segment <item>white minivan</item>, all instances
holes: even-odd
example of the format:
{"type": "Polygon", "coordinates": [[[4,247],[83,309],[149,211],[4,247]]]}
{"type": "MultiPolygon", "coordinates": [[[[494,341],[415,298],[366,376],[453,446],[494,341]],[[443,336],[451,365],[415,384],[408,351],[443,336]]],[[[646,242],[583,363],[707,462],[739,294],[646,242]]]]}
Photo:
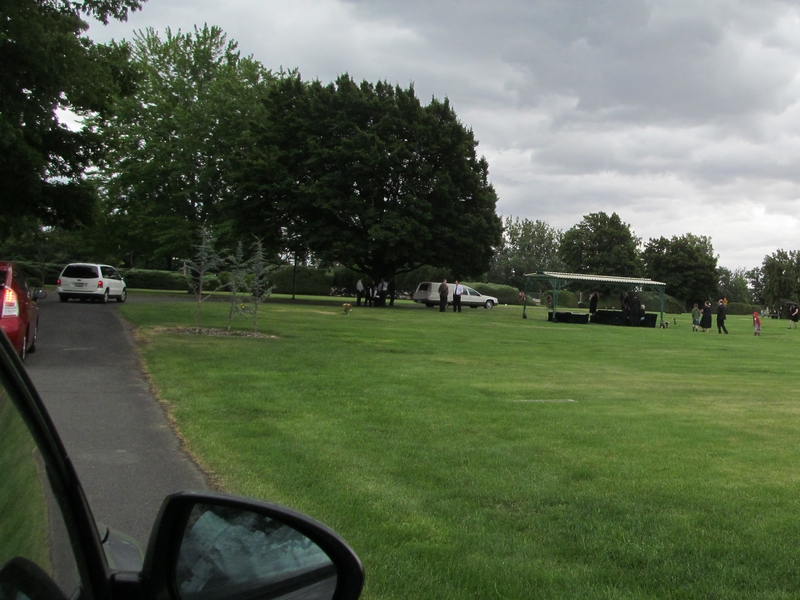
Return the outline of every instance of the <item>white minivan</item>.
{"type": "MultiPolygon", "coordinates": [[[[422,282],[418,286],[412,297],[413,301],[423,304],[429,307],[438,306],[440,302],[438,289],[441,282],[422,282]]],[[[489,310],[498,303],[497,298],[480,294],[477,290],[461,284],[465,291],[461,298],[462,306],[468,306],[474,308],[481,306],[489,310]]],[[[452,304],[454,284],[448,282],[448,305],[452,304]]]]}
{"type": "Polygon", "coordinates": [[[65,302],[71,299],[78,299],[84,301],[89,299],[96,300],[106,303],[111,299],[115,299],[119,302],[125,302],[127,295],[126,284],[119,272],[112,266],[102,264],[80,263],[71,263],[64,268],[57,282],[57,292],[61,301],[65,302]]]}

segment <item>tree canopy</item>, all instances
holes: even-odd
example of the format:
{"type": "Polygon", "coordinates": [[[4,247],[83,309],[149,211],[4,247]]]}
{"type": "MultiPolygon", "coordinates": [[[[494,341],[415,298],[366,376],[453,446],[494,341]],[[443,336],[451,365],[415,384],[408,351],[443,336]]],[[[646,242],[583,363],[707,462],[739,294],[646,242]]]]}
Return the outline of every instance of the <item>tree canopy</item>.
{"type": "Polygon", "coordinates": [[[800,298],[800,252],[780,249],[770,255],[765,257],[761,269],[763,286],[761,291],[764,301],[767,305],[777,309],[786,301],[798,302],[800,298]]]}
{"type": "Polygon", "coordinates": [[[346,74],[327,86],[317,81],[302,86],[297,78],[289,78],[272,90],[267,120],[261,129],[260,156],[273,169],[262,177],[262,189],[248,196],[243,228],[251,228],[253,222],[267,222],[276,210],[284,219],[284,234],[288,240],[301,238],[306,250],[327,261],[342,264],[377,279],[425,265],[448,267],[459,275],[477,275],[487,271],[494,247],[500,243],[501,223],[495,212],[497,197],[488,179],[488,163],[476,155],[473,132],[461,124],[449,102],[435,100],[423,107],[411,86],[406,89],[383,82],[358,84],[346,74]]]}
{"type": "Polygon", "coordinates": [[[647,276],[652,279],[666,283],[666,293],[689,304],[700,303],[717,295],[718,290],[717,267],[717,260],[709,237],[690,234],[680,236],[674,236],[670,239],[662,237],[649,240],[645,246],[643,253],[647,276]]]}
{"type": "Polygon", "coordinates": [[[137,34],[132,45],[133,63],[141,74],[136,93],[120,101],[115,115],[107,119],[95,119],[93,124],[110,150],[102,178],[107,213],[115,216],[117,236],[127,247],[128,253],[150,260],[162,261],[169,267],[172,257],[186,257],[191,253],[193,233],[201,227],[214,227],[216,236],[222,237],[230,217],[225,211],[238,191],[235,174],[237,159],[251,148],[251,124],[262,120],[264,88],[271,76],[257,61],[239,54],[235,43],[229,41],[219,28],[206,26],[189,33],[166,31],[164,40],[152,28],[137,34]]]}
{"type": "Polygon", "coordinates": [[[747,271],[743,268],[738,268],[733,270],[723,267],[717,267],[717,274],[720,296],[728,299],[729,302],[752,303],[757,300],[754,299],[755,290],[750,288],[747,271]]]}
{"type": "Polygon", "coordinates": [[[563,233],[542,221],[505,217],[501,244],[494,255],[489,275],[490,281],[501,282],[521,289],[525,287],[524,274],[538,270],[563,271],[562,263],[558,251],[563,233]]]}
{"type": "Polygon", "coordinates": [[[616,213],[608,215],[602,211],[584,216],[582,221],[564,233],[560,248],[561,257],[568,271],[578,273],[588,273],[598,275],[613,275],[625,277],[638,277],[642,275],[643,267],[639,250],[640,240],[634,236],[628,224],[624,223],[616,213]]]}
{"type": "Polygon", "coordinates": [[[96,45],[83,34],[88,27],[81,17],[88,14],[106,23],[109,18],[125,19],[129,11],[140,9],[143,0],[86,0],[78,3],[65,0],[4,0],[0,28],[0,172],[0,188],[8,200],[0,216],[0,232],[6,234],[43,225],[73,227],[92,220],[96,197],[93,187],[86,179],[86,171],[102,157],[102,149],[95,135],[88,130],[72,130],[60,121],[57,109],[68,109],[79,115],[111,112],[116,97],[129,91],[132,84],[130,71],[127,67],[128,51],[125,45],[96,45]]]}

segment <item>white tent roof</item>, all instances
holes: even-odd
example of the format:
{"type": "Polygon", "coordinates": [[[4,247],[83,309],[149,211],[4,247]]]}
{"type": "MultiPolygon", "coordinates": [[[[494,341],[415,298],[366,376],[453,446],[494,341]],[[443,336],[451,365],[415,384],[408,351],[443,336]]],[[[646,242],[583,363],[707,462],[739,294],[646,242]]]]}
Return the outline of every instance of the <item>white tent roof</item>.
{"type": "Polygon", "coordinates": [[[644,278],[635,278],[584,274],[541,271],[540,272],[524,274],[525,277],[529,277],[533,279],[540,279],[570,281],[585,281],[603,283],[647,286],[666,286],[666,283],[656,281],[644,278]]]}

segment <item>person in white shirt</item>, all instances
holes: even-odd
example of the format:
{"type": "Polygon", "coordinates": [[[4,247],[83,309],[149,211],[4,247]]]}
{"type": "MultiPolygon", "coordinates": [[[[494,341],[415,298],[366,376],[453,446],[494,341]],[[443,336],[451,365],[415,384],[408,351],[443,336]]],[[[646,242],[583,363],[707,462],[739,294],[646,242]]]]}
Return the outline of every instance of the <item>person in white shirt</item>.
{"type": "Polygon", "coordinates": [[[357,306],[361,306],[362,299],[364,296],[364,290],[365,290],[362,279],[360,278],[356,282],[357,302],[357,306]]]}
{"type": "Polygon", "coordinates": [[[388,283],[382,277],[377,288],[379,301],[377,305],[382,307],[386,307],[386,299],[388,291],[388,283]]]}
{"type": "Polygon", "coordinates": [[[461,296],[465,290],[464,286],[461,285],[457,279],[454,284],[453,295],[453,311],[461,313],[461,296]]]}

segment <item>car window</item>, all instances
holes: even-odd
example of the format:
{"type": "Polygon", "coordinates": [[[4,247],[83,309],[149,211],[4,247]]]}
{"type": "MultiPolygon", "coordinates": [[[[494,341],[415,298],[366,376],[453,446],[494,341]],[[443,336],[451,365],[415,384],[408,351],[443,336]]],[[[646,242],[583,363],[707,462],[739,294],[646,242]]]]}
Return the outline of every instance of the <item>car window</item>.
{"type": "Polygon", "coordinates": [[[121,280],[121,277],[119,273],[115,268],[108,266],[100,268],[102,269],[103,277],[110,279],[117,280],[121,280]]]}
{"type": "Polygon", "coordinates": [[[0,289],[5,287],[5,284],[7,275],[7,271],[5,270],[0,270],[0,289]]]}
{"type": "Polygon", "coordinates": [[[15,279],[19,288],[24,295],[30,297],[30,293],[28,287],[27,282],[24,277],[15,270],[12,275],[13,279],[15,279]]]}
{"type": "Polygon", "coordinates": [[[466,288],[469,295],[476,296],[480,296],[480,293],[475,290],[471,288],[468,287],[466,288]]]}
{"type": "Polygon", "coordinates": [[[89,279],[98,278],[98,269],[93,265],[68,265],[64,270],[62,277],[89,279]]]}
{"type": "Polygon", "coordinates": [[[62,515],[58,498],[47,477],[47,470],[33,438],[10,394],[0,378],[0,598],[26,597],[38,600],[29,590],[41,590],[37,567],[49,576],[67,598],[75,597],[80,586],[77,563],[62,515]]]}

